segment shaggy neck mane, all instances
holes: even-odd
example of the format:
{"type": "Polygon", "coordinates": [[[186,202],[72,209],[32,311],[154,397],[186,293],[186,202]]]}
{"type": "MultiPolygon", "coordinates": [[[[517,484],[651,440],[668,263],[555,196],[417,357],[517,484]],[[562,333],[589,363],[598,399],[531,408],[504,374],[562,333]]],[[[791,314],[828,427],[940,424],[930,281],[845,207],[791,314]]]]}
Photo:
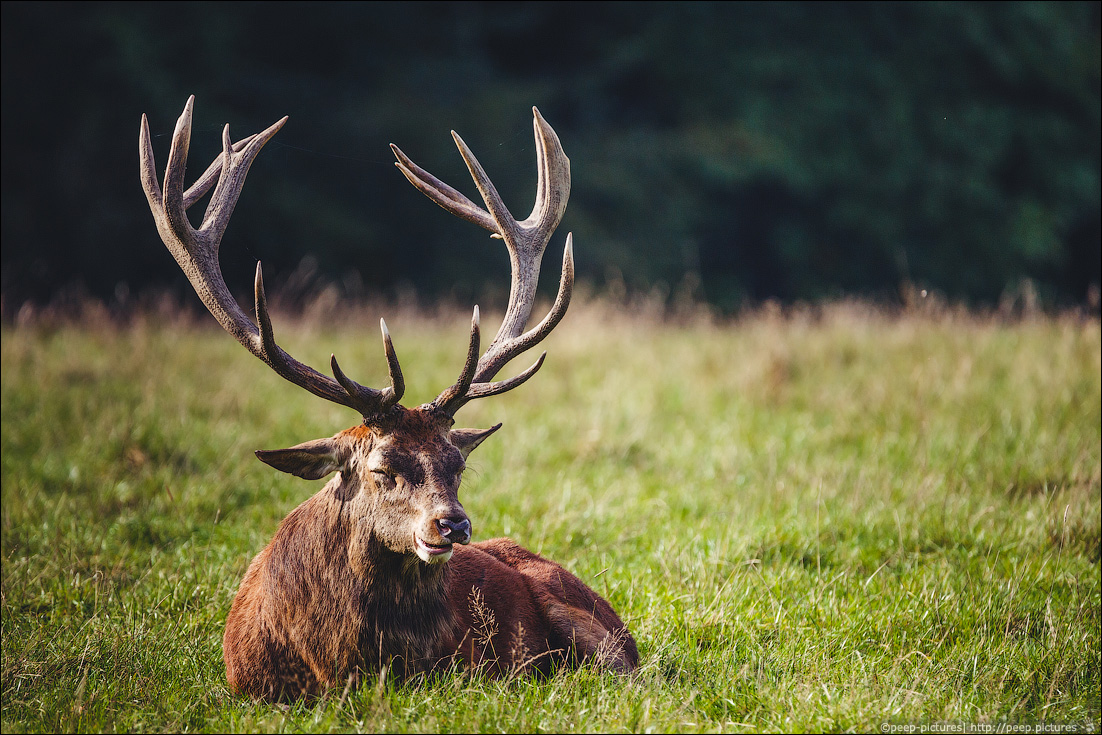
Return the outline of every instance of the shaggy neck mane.
{"type": "Polygon", "coordinates": [[[362,623],[359,645],[367,670],[376,670],[388,662],[398,674],[411,674],[430,669],[436,663],[432,656],[439,642],[451,633],[456,623],[455,615],[447,603],[448,565],[425,565],[418,558],[392,552],[376,541],[369,552],[361,596],[362,623]]]}

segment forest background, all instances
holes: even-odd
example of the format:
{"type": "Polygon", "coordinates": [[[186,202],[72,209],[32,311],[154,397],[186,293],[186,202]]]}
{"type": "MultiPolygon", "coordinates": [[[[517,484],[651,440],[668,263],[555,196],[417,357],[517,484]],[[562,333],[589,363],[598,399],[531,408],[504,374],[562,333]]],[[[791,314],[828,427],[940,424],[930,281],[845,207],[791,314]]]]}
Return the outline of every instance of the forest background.
{"type": "Polygon", "coordinates": [[[167,289],[198,305],[155,233],[137,178],[137,123],[146,112],[161,156],[188,94],[197,95],[192,177],[217,153],[223,124],[239,139],[289,114],[290,122],[259,158],[221,254],[227,280],[234,292],[248,293],[256,259],[263,260],[268,283],[292,305],[326,285],[340,297],[447,299],[499,307],[505,302],[505,249],[432,212],[392,165],[391,141],[435,174],[477,198],[447,131],[456,129],[474,150],[516,214],[524,217],[535,190],[529,109],[535,104],[556,129],[573,164],[573,194],[561,232],[574,231],[579,278],[599,291],[706,302],[722,313],[774,299],[784,303],[852,295],[892,304],[923,288],[980,308],[1018,299],[1097,310],[1100,267],[1100,47],[1099,3],[339,3],[5,3],[3,7],[3,141],[2,296],[5,321],[25,305],[97,299],[122,308],[167,289]]]}

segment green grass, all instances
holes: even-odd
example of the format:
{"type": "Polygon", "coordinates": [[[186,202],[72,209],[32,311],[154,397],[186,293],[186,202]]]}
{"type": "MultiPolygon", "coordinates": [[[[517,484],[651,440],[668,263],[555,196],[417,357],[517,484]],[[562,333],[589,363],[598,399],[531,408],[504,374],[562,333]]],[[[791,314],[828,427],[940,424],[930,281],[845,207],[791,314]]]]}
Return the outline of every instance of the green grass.
{"type": "MultiPolygon", "coordinates": [[[[877,730],[882,723],[997,722],[1099,724],[1101,350],[1099,321],[1049,317],[1008,324],[953,312],[887,317],[856,304],[781,316],[766,311],[720,326],[701,319],[661,324],[591,303],[577,305],[548,342],[549,359],[538,377],[508,395],[471,403],[459,414],[461,426],[506,425],[474,454],[460,495],[481,539],[503,534],[565,565],[612,602],[640,643],[642,668],[630,681],[586,668],[542,680],[493,681],[457,674],[403,683],[372,677],[361,689],[283,710],[235,698],[226,689],[221,658],[223,622],[245,568],[290,510],[322,486],[272,471],[250,453],[333,434],[358,418],[285,383],[217,329],[147,324],[124,329],[92,325],[3,329],[2,341],[2,731],[650,731],[877,730]]],[[[385,313],[408,380],[407,406],[430,400],[458,374],[466,344],[466,316],[432,320],[385,313]]],[[[335,350],[345,371],[362,383],[383,384],[386,369],[373,312],[342,330],[320,330],[276,318],[277,335],[292,354],[321,369],[335,350]]]]}

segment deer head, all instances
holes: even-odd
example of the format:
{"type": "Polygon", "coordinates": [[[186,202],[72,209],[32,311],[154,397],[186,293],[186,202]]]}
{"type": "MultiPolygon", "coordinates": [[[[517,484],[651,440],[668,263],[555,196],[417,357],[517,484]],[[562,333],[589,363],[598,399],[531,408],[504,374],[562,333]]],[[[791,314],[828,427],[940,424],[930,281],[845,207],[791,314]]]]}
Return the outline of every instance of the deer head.
{"type": "Polygon", "coordinates": [[[256,452],[257,457],[274,468],[311,480],[338,473],[330,485],[354,537],[432,566],[449,560],[454,544],[469,543],[472,525],[457,496],[466,456],[501,425],[482,430],[453,428],[455,413],[470,400],[500,394],[519,386],[541,368],[546,352],[529,368],[509,379],[493,381],[506,363],[541,342],[561,320],[569,304],[573,283],[572,237],[567,235],[558,295],[549,313],[533,329],[525,330],[532,311],[542,255],[565,210],[570,188],[569,162],[554,131],[533,107],[539,183],[535,205],[527,220],[515,220],[471,151],[457,134],[451,133],[486,205],[484,209],[416,165],[393,144],[398,168],[416,188],[449,212],[481,226],[504,241],[510,255],[512,278],[507,310],[499,331],[481,356],[479,309],[474,308],[466,360],[458,380],[429,403],[410,409],[399,404],[406,384],[386,324],[380,321],[391,385],[381,389],[368,388],[350,379],[331,356],[332,379],[293,358],[277,345],[267,308],[260,262],[255,273],[255,322],[243,312],[226,287],[218,261],[220,243],[250,167],[260,150],[287,122],[286,116],[264,131],[233,143],[227,126],[223,130],[223,151],[190,188],[184,187],[194,97],[190,97],[176,125],[162,186],[158,180],[147,120],[142,116],[140,138],[141,180],[161,237],[209,311],[229,334],[283,378],[320,397],[360,412],[362,423],[328,438],[311,441],[287,449],[256,452]],[[214,187],[200,227],[193,227],[185,212],[214,187]]]}

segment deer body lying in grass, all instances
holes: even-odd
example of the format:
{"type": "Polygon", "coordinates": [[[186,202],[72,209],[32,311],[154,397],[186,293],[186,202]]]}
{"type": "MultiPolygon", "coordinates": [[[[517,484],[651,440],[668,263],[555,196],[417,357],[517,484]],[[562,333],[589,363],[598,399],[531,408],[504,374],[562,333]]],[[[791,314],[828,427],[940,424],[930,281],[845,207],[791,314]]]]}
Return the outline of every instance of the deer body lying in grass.
{"type": "Polygon", "coordinates": [[[499,394],[521,385],[541,367],[544,357],[512,379],[493,382],[504,364],[542,341],[565,315],[573,285],[572,237],[567,237],[558,297],[541,323],[526,332],[543,252],[565,210],[570,186],[569,163],[553,130],[534,109],[539,179],[536,205],[527,220],[515,221],[476,159],[457,134],[452,134],[486,204],[484,209],[416,165],[393,145],[398,167],[413,185],[448,211],[485,228],[505,242],[512,262],[512,281],[507,311],[500,330],[480,357],[479,308],[474,308],[467,359],[458,381],[430,403],[411,409],[401,405],[405,382],[386,325],[381,323],[391,385],[378,391],[349,379],[332,357],[332,379],[295,360],[276,344],[266,305],[260,263],[255,276],[256,323],[243,312],[228,291],[217,260],[220,242],[252,161],[288,119],[235,143],[223,131],[223,152],[190,189],[183,188],[194,98],[190,98],[176,125],[162,187],[158,180],[147,120],[141,117],[140,177],[162,239],[213,316],[238,341],[282,377],[316,395],[360,412],[362,423],[330,437],[256,455],[274,468],[312,481],[334,474],[324,488],[285,517],[270,544],[251,563],[228,615],[223,646],[227,678],[232,691],[267,700],[293,699],[356,683],[363,674],[385,668],[404,676],[460,664],[492,674],[538,672],[591,660],[618,672],[631,672],[639,663],[635,642],[609,604],[564,568],[503,538],[470,544],[473,527],[457,496],[467,455],[496,430],[453,429],[454,414],[470,400],[499,394]],[[194,229],[185,212],[214,187],[202,224],[194,229]]]}

